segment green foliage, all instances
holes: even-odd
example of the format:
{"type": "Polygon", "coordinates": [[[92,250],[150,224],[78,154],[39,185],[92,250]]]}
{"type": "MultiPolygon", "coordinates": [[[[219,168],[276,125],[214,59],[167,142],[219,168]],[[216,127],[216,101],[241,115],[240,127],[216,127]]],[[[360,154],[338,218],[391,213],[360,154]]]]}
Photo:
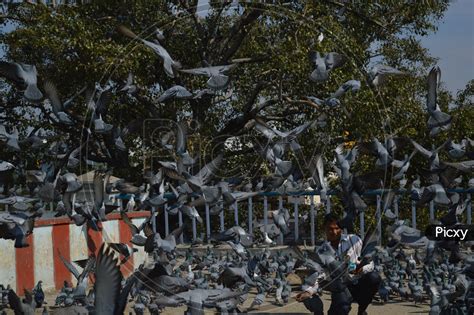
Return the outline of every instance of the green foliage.
{"type": "MultiPolygon", "coordinates": [[[[227,10],[228,2],[212,2],[213,10],[204,18],[197,17],[194,6],[197,2],[171,1],[120,1],[104,0],[76,6],[11,5],[7,17],[19,24],[12,32],[1,35],[0,39],[7,49],[6,55],[9,60],[34,64],[38,67],[40,87],[45,80],[51,80],[57,85],[62,98],[72,95],[85,85],[121,84],[132,71],[140,88],[138,95],[115,95],[105,121],[123,128],[136,119],[163,118],[177,120],[190,113],[198,128],[192,134],[199,143],[198,150],[203,160],[231,136],[249,134],[258,138],[259,134],[242,129],[254,116],[263,116],[276,128],[287,129],[324,114],[328,115],[327,126],[311,130],[299,140],[307,156],[319,150],[324,151],[328,159],[332,159],[334,144],[339,141],[363,141],[388,134],[411,137],[428,147],[442,142],[448,137],[459,139],[472,131],[473,106],[462,106],[451,113],[454,117],[453,127],[435,139],[430,139],[426,127],[427,115],[424,109],[426,90],[425,75],[436,60],[420,44],[419,38],[432,32],[448,7],[448,1],[366,1],[362,4],[333,1],[311,1],[302,3],[279,1],[268,4],[245,2],[236,10],[227,10]],[[150,40],[155,38],[154,31],[157,26],[164,31],[165,39],[162,43],[174,59],[180,61],[184,69],[202,66],[204,60],[213,65],[227,64],[238,58],[250,58],[251,62],[243,62],[231,72],[233,96],[221,102],[218,97],[158,104],[155,99],[161,91],[177,83],[193,90],[205,88],[206,77],[177,73],[174,79],[164,73],[161,60],[138,40],[131,40],[116,31],[119,25],[125,25],[141,37],[150,40]],[[307,58],[310,50],[325,52],[335,51],[346,56],[347,61],[344,66],[331,72],[329,80],[323,83],[312,83],[308,77],[314,67],[307,58]],[[316,109],[308,104],[306,96],[327,97],[348,79],[359,79],[364,87],[357,93],[344,96],[342,103],[349,115],[342,109],[316,109]],[[379,89],[370,88],[367,82],[367,71],[375,60],[402,69],[407,75],[391,79],[379,89]],[[251,111],[263,100],[273,100],[274,104],[259,112],[251,111]],[[340,21],[335,12],[346,6],[345,20],[340,21]],[[321,32],[325,39],[320,44],[316,39],[321,32]]],[[[226,161],[229,171],[221,176],[251,176],[268,173],[268,169],[255,151],[247,150],[246,155],[228,152],[226,161]]],[[[18,122],[24,135],[27,124],[62,129],[43,116],[37,121],[25,120],[23,114],[13,109],[28,107],[19,92],[13,88],[2,97],[10,122],[18,122]]],[[[142,168],[143,150],[149,153],[154,148],[141,146],[139,139],[149,136],[139,131],[129,135],[125,140],[131,151],[137,153],[129,158],[136,171],[142,168]]],[[[114,158],[107,162],[129,178],[137,176],[130,165],[117,164],[114,158]]],[[[80,98],[71,111],[79,117],[88,117],[84,98],[80,98]]],[[[371,157],[362,157],[356,169],[362,172],[370,168],[371,157]]],[[[81,128],[66,129],[72,143],[79,141],[81,128]]],[[[446,92],[440,96],[440,106],[445,110],[453,98],[446,92]]],[[[472,83],[457,98],[463,105],[472,93],[472,83]]],[[[23,157],[37,159],[37,152],[28,152],[23,157]]]]}

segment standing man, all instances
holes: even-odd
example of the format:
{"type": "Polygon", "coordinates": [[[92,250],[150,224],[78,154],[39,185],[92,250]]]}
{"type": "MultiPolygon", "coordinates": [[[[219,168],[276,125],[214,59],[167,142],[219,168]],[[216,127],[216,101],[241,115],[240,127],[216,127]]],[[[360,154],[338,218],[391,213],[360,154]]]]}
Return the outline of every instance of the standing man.
{"type": "Polygon", "coordinates": [[[367,314],[366,310],[378,290],[381,280],[380,276],[374,271],[374,266],[373,262],[364,265],[360,263],[363,242],[357,235],[351,234],[345,235],[338,223],[338,219],[334,214],[330,213],[325,216],[323,224],[325,231],[327,240],[317,251],[321,253],[329,251],[335,252],[337,260],[349,262],[350,279],[342,289],[340,285],[332,286],[331,283],[336,279],[331,279],[331,275],[326,273],[319,276],[315,282],[304,291],[300,293],[296,296],[296,300],[305,304],[306,308],[315,314],[319,315],[323,315],[323,304],[317,293],[321,283],[328,282],[327,288],[331,291],[331,298],[332,302],[328,312],[329,315],[344,315],[349,314],[351,307],[351,303],[355,302],[359,304],[358,315],[367,314]]]}

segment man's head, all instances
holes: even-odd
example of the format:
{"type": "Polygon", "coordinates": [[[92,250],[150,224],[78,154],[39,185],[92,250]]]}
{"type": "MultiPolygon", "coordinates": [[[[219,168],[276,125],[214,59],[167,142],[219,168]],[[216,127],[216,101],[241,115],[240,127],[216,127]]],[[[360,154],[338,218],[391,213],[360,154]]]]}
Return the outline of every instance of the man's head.
{"type": "Polygon", "coordinates": [[[324,217],[323,226],[325,230],[327,240],[330,242],[337,242],[339,241],[342,234],[342,230],[339,225],[339,221],[337,216],[332,213],[329,213],[324,217]]]}

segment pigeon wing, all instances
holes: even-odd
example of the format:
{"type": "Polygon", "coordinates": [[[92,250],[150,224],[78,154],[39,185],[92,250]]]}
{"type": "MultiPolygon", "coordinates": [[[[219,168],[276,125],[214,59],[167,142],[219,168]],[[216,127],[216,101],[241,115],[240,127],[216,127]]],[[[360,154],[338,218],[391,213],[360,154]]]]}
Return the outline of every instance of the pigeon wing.
{"type": "Polygon", "coordinates": [[[186,151],[187,133],[187,126],[185,122],[184,121],[180,121],[177,126],[176,143],[176,151],[179,153],[183,153],[186,151]]]}
{"type": "Polygon", "coordinates": [[[345,59],[344,56],[338,53],[332,52],[331,52],[326,55],[325,60],[326,66],[328,70],[331,70],[337,68],[341,66],[345,63],[345,59]]]}
{"type": "Polygon", "coordinates": [[[21,69],[21,67],[19,64],[2,61],[0,61],[0,75],[4,76],[6,78],[15,82],[19,84],[25,84],[24,79],[20,77],[19,73],[21,69]]]}
{"type": "Polygon", "coordinates": [[[122,221],[130,228],[132,236],[137,234],[139,233],[138,229],[132,222],[124,211],[122,211],[120,212],[122,221]]]}
{"type": "Polygon", "coordinates": [[[61,101],[60,100],[56,86],[50,81],[46,81],[43,87],[46,94],[46,97],[50,100],[53,111],[57,116],[57,113],[63,111],[63,105],[61,101]]]}
{"type": "Polygon", "coordinates": [[[205,75],[210,76],[211,72],[209,67],[204,67],[200,68],[186,69],[180,70],[180,72],[197,75],[205,75]]]}
{"type": "Polygon", "coordinates": [[[426,157],[429,158],[432,156],[432,152],[426,149],[422,146],[413,140],[411,140],[411,142],[413,145],[416,151],[417,151],[426,157]]]}
{"type": "Polygon", "coordinates": [[[428,75],[427,83],[428,83],[427,105],[428,112],[432,112],[436,110],[437,104],[437,90],[441,74],[439,67],[433,67],[428,75]]]}
{"type": "Polygon", "coordinates": [[[201,180],[204,184],[208,182],[212,176],[216,173],[221,164],[223,160],[223,155],[219,154],[216,158],[209,163],[204,166],[195,176],[196,177],[201,179],[201,180]]]}
{"type": "Polygon", "coordinates": [[[120,293],[122,277],[122,274],[118,265],[118,261],[110,247],[106,247],[105,242],[100,248],[96,263],[96,273],[95,271],[96,280],[94,288],[95,298],[95,308],[96,312],[106,314],[112,314],[115,310],[116,304],[120,293]]]}
{"type": "Polygon", "coordinates": [[[79,271],[78,271],[74,265],[73,265],[67,260],[59,253],[58,254],[61,260],[67,269],[73,274],[76,279],[79,279],[80,275],[79,271]]]}
{"type": "Polygon", "coordinates": [[[107,115],[108,109],[108,105],[110,104],[112,97],[112,93],[110,89],[103,91],[100,95],[98,100],[96,103],[96,109],[95,111],[96,115],[102,115],[103,117],[107,115]]]}
{"type": "Polygon", "coordinates": [[[21,301],[19,297],[17,295],[13,290],[9,290],[8,295],[8,304],[10,305],[11,309],[13,309],[15,314],[24,314],[24,313],[21,301]]]}

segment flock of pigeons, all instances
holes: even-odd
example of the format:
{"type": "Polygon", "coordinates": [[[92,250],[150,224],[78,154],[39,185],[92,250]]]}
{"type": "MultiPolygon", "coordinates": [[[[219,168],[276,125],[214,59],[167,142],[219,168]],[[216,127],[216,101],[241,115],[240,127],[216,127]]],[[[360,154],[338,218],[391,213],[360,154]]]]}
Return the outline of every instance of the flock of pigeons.
{"type": "MultiPolygon", "coordinates": [[[[36,308],[43,308],[43,314],[123,314],[127,308],[137,314],[158,314],[165,309],[185,306],[187,314],[204,314],[204,308],[215,308],[219,313],[226,314],[278,307],[288,305],[293,293],[313,284],[315,278],[329,271],[333,282],[344,282],[348,276],[347,262],[336,260],[332,253],[305,251],[296,246],[287,251],[263,249],[250,251],[242,244],[248,244],[249,236],[238,226],[213,236],[213,242],[228,242],[233,250],[219,253],[208,246],[206,251],[200,254],[192,249],[177,251],[176,240],[183,231],[181,226],[164,239],[152,232],[151,222],[146,222],[143,227],[146,237],[145,250],[148,254],[146,261],[128,277],[124,279],[120,267],[131,254],[128,247],[104,243],[96,256],[92,255],[87,259],[71,262],[61,257],[65,265],[78,281],[74,287],[66,281],[54,302],[54,306],[47,307],[41,281],[30,291],[25,289],[25,299],[21,299],[8,287],[0,286],[0,308],[10,307],[18,314],[34,314],[36,308]],[[93,287],[89,288],[90,280],[94,279],[93,287]]],[[[474,277],[474,259],[472,255],[456,262],[446,253],[446,244],[431,244],[426,248],[412,245],[407,249],[404,239],[410,229],[403,220],[395,222],[389,232],[392,245],[385,247],[376,246],[374,233],[364,239],[363,259],[374,260],[375,268],[383,277],[376,299],[382,304],[391,301],[412,301],[416,304],[430,301],[430,314],[467,314],[472,311],[474,296],[472,285],[474,277]]],[[[320,286],[321,291],[332,283],[320,286]]],[[[131,225],[132,230],[141,229],[131,225]]]]}
{"type": "MultiPolygon", "coordinates": [[[[49,204],[54,203],[55,216],[68,216],[75,225],[99,229],[99,222],[107,220],[107,214],[119,208],[115,193],[132,195],[124,209],[120,208],[122,218],[130,227],[132,234],[131,244],[143,247],[148,255],[146,261],[125,280],[120,268],[134,252],[127,244],[105,243],[96,255],[73,263],[63,259],[64,263],[77,280],[76,287],[65,284],[56,300],[54,311],[61,314],[94,312],[98,314],[122,314],[130,301],[136,314],[142,314],[147,308],[151,314],[158,314],[163,308],[186,305],[190,314],[202,314],[205,308],[214,308],[223,313],[237,312],[253,288],[258,291],[249,308],[257,308],[272,296],[278,305],[287,304],[294,289],[287,276],[305,270],[311,274],[306,280],[328,270],[341,282],[348,270],[331,255],[318,255],[293,247],[292,254],[266,251],[251,253],[250,248],[258,244],[271,245],[275,236],[289,234],[289,210],[282,208],[268,212],[273,220],[265,227],[260,222],[261,237],[238,226],[212,236],[209,241],[228,244],[233,251],[219,257],[212,249],[200,256],[190,250],[183,256],[176,251],[176,241],[193,219],[202,223],[201,215],[207,206],[211,215],[217,215],[235,202],[245,201],[263,191],[276,191],[283,194],[311,189],[319,190],[323,202],[327,197],[329,186],[326,167],[331,164],[338,176],[338,189],[346,213],[340,224],[351,233],[356,215],[368,207],[363,195],[367,189],[384,187],[382,179],[371,174],[357,174],[350,170],[360,153],[375,156],[375,168],[383,172],[389,168],[397,169],[393,178],[400,181],[399,189],[384,189],[383,214],[394,223],[387,229],[391,242],[387,248],[375,247],[374,233],[369,233],[364,242],[364,258],[373,260],[385,280],[379,291],[381,300],[386,301],[393,295],[419,302],[429,298],[431,302],[431,314],[464,314],[473,305],[472,288],[474,260],[466,256],[459,243],[430,241],[418,230],[410,227],[391,210],[395,196],[400,191],[409,191],[411,199],[422,205],[432,202],[449,210],[438,222],[447,226],[456,225],[470,201],[467,195],[448,189],[474,185],[474,178],[468,179],[474,168],[474,141],[467,138],[458,143],[448,140],[437,148],[426,148],[411,139],[390,137],[357,144],[348,150],[344,143],[335,147],[335,160],[326,164],[322,153],[311,158],[308,177],[290,160],[285,159],[291,150],[297,157],[302,151],[297,139],[307,130],[325,124],[320,120],[311,121],[288,131],[277,130],[261,117],[255,117],[244,128],[254,129],[269,141],[257,149],[274,170],[273,174],[254,180],[241,179],[233,182],[215,178],[225,155],[219,154],[203,167],[197,170],[197,160],[187,149],[187,122],[177,122],[175,129],[161,136],[159,144],[176,158],[171,161],[159,161],[159,168],[145,172],[143,182],[138,185],[122,180],[109,184],[111,172],[97,169],[93,181],[94,191],[92,200],[78,201],[75,196],[84,186],[73,171],[82,163],[95,166],[82,152],[89,142],[108,152],[100,139],[111,139],[116,150],[128,152],[124,139],[130,133],[106,122],[108,111],[107,107],[113,93],[127,93],[134,95],[139,90],[131,74],[122,87],[90,91],[83,89],[66,101],[62,101],[53,83],[45,79],[42,91],[37,85],[37,71],[34,65],[0,61],[0,74],[23,90],[26,101],[49,104],[46,110],[55,124],[73,126],[87,119],[72,112],[72,106],[77,107],[76,97],[85,92],[92,130],[85,128],[85,141],[74,147],[57,138],[53,141],[34,130],[24,139],[20,139],[18,129],[0,124],[0,143],[3,150],[19,152],[23,146],[47,152],[56,163],[44,163],[37,169],[26,169],[3,159],[0,163],[0,184],[4,187],[0,202],[6,211],[0,211],[0,238],[14,240],[14,247],[28,247],[26,237],[33,232],[34,221],[45,213],[49,204]],[[185,223],[163,238],[156,230],[156,211],[168,211],[172,216],[180,212],[185,216],[185,223]],[[428,167],[407,188],[407,174],[411,159],[418,153],[428,160],[428,167]],[[132,225],[126,213],[138,209],[150,210],[150,217],[139,227],[132,225]],[[28,193],[13,179],[24,177],[28,193]],[[399,153],[409,147],[412,153],[401,158],[399,153]],[[94,275],[94,287],[89,289],[90,275],[94,275]],[[411,255],[400,247],[412,248],[411,255]],[[426,185],[420,185],[422,176],[426,185]]],[[[172,78],[179,71],[187,74],[208,76],[207,89],[192,93],[178,84],[162,92],[156,102],[203,97],[228,87],[230,78],[225,74],[237,64],[213,66],[184,70],[159,42],[161,34],[156,42],[145,40],[123,26],[118,31],[153,50],[162,61],[165,73],[172,78]]],[[[434,67],[428,75],[428,126],[432,137],[451,126],[451,116],[441,111],[437,102],[437,90],[440,78],[440,68],[434,67]]],[[[27,291],[22,301],[12,289],[2,287],[2,307],[10,306],[17,314],[31,314],[45,302],[39,282],[32,292],[27,291]]],[[[344,56],[334,52],[326,54],[312,52],[309,60],[315,64],[309,79],[318,82],[327,80],[331,71],[344,63],[344,56]]],[[[340,106],[343,94],[361,89],[361,81],[349,80],[326,99],[309,96],[308,100],[319,106],[340,106]]],[[[388,76],[403,74],[399,70],[383,65],[377,65],[369,72],[370,84],[377,88],[388,76]]]]}

